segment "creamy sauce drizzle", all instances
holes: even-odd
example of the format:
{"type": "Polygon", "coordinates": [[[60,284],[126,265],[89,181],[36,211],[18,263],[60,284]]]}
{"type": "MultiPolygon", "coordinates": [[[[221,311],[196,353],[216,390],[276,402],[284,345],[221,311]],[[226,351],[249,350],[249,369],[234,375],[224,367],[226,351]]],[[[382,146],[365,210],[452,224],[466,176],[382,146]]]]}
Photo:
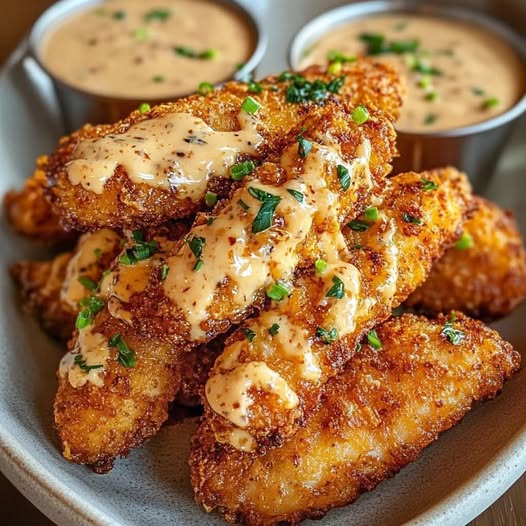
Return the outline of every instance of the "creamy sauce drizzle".
{"type": "Polygon", "coordinates": [[[104,383],[103,376],[106,363],[110,356],[110,352],[106,338],[102,334],[92,332],[92,328],[90,327],[80,330],[73,350],[65,354],[60,363],[59,370],[60,377],[67,377],[70,384],[75,388],[80,388],[89,382],[97,387],[102,387],[104,383]],[[85,362],[86,366],[95,366],[100,365],[101,367],[85,372],[74,361],[76,356],[81,356],[85,362]]]}
{"type": "MultiPolygon", "coordinates": [[[[78,280],[88,272],[88,277],[91,278],[90,271],[100,257],[98,252],[103,253],[111,252],[119,241],[119,235],[108,229],[103,229],[95,232],[84,234],[79,240],[73,256],[68,264],[66,271],[66,276],[60,293],[61,301],[66,302],[74,311],[78,310],[79,302],[91,292],[78,280]]],[[[98,281],[98,275],[95,280],[98,281]]]]}
{"type": "Polygon", "coordinates": [[[74,185],[80,184],[85,189],[99,194],[103,192],[105,183],[113,176],[117,167],[122,166],[132,182],[176,192],[179,198],[188,198],[195,202],[203,198],[209,177],[213,175],[225,176],[240,154],[255,155],[262,139],[257,130],[258,121],[255,116],[240,111],[238,118],[241,129],[237,131],[222,132],[214,130],[201,119],[187,113],[170,113],[134,124],[126,132],[80,142],[73,152],[73,160],[68,163],[67,171],[70,182],[74,185]]]}
{"type": "Polygon", "coordinates": [[[385,15],[369,16],[332,29],[311,48],[300,64],[300,68],[316,63],[327,64],[327,54],[334,50],[348,56],[364,55],[367,51],[367,46],[359,37],[364,33],[384,35],[386,43],[419,40],[417,51],[399,54],[385,53],[374,55],[374,59],[392,64],[406,77],[408,94],[396,127],[402,131],[433,131],[460,127],[484,121],[508,110],[524,95],[526,88],[526,68],[517,53],[505,42],[487,30],[471,23],[451,19],[428,16],[392,13],[385,15]],[[414,70],[416,62],[439,69],[441,75],[428,74],[414,70]],[[492,107],[485,107],[486,101],[495,97],[499,102],[492,107]]]}
{"type": "Polygon", "coordinates": [[[237,64],[246,62],[255,48],[255,38],[246,19],[237,11],[222,3],[203,0],[158,0],[154,2],[142,0],[112,0],[99,3],[68,17],[45,35],[39,53],[40,58],[49,71],[63,81],[79,89],[102,96],[140,100],[167,99],[193,92],[202,81],[216,83],[226,80],[235,72],[237,64]],[[213,49],[214,56],[207,59],[191,58],[175,51],[177,47],[192,50],[198,53],[213,49]]]}

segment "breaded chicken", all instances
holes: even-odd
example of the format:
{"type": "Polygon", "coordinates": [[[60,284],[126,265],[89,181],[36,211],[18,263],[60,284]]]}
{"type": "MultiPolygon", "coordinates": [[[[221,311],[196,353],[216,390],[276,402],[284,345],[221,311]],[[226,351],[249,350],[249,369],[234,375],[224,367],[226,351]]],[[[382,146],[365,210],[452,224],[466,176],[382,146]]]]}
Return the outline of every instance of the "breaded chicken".
{"type": "Polygon", "coordinates": [[[308,420],[304,428],[281,448],[272,450],[262,456],[244,453],[216,441],[208,419],[204,419],[193,440],[190,458],[192,481],[196,499],[207,511],[216,510],[229,522],[254,526],[268,526],[280,523],[295,524],[306,518],[320,519],[329,509],[347,505],[419,457],[425,447],[437,439],[438,435],[460,421],[476,401],[493,398],[519,367],[520,355],[495,332],[457,312],[455,322],[443,315],[434,321],[408,314],[393,318],[377,328],[377,338],[382,348],[375,348],[366,341],[342,374],[329,382],[324,390],[320,407],[308,420]]]}
{"type": "Polygon", "coordinates": [[[66,232],[62,226],[58,217],[54,212],[49,201],[46,197],[44,188],[48,185],[45,170],[49,159],[45,155],[37,159],[37,166],[33,174],[26,182],[22,190],[7,192],[4,197],[4,209],[8,220],[14,231],[23,236],[45,243],[54,244],[75,239],[75,232],[66,232]]]}
{"type": "Polygon", "coordinates": [[[329,238],[322,236],[312,257],[317,263],[303,271],[290,282],[282,282],[284,293],[276,295],[270,289],[271,305],[256,318],[247,321],[229,341],[225,350],[216,362],[206,386],[206,414],[217,440],[246,451],[278,446],[297,429],[319,401],[320,386],[339,372],[351,358],[360,339],[378,323],[390,317],[392,309],[401,304],[414,289],[424,281],[433,263],[458,235],[471,204],[471,192],[466,176],[451,168],[431,172],[401,174],[389,180],[384,196],[358,220],[349,223],[343,233],[332,233],[329,238]],[[425,190],[431,182],[435,190],[425,190]]]}
{"type": "Polygon", "coordinates": [[[39,322],[44,330],[52,336],[62,340],[68,340],[72,336],[75,326],[75,319],[79,311],[79,302],[91,294],[91,290],[100,280],[103,274],[120,251],[120,237],[112,230],[104,229],[99,231],[82,235],[73,251],[60,254],[50,261],[21,261],[11,265],[10,272],[20,288],[23,305],[39,322]]]}
{"type": "Polygon", "coordinates": [[[522,239],[511,211],[502,210],[497,206],[484,198],[478,197],[476,201],[478,209],[470,220],[466,221],[462,238],[444,256],[433,268],[426,282],[408,298],[407,305],[429,313],[447,312],[452,309],[460,310],[474,317],[490,320],[505,316],[526,298],[526,254],[522,239]]]}
{"type": "MultiPolygon", "coordinates": [[[[333,105],[342,105],[351,110],[358,104],[364,104],[372,114],[382,111],[392,120],[398,115],[403,89],[396,72],[388,67],[364,59],[344,68],[340,76],[329,75],[320,67],[312,67],[299,76],[269,77],[261,81],[262,93],[252,93],[247,83],[231,82],[205,96],[196,95],[158,106],[143,114],[138,110],[122,121],[111,125],[87,126],[63,139],[43,167],[47,174],[50,192],[56,212],[69,228],[87,229],[128,227],[135,228],[160,224],[169,219],[187,216],[201,207],[207,190],[226,197],[231,185],[230,168],[234,163],[247,160],[260,161],[282,151],[283,147],[300,133],[308,118],[310,122],[323,121],[333,105]],[[242,110],[242,103],[248,97],[252,97],[252,106],[242,110]]],[[[393,134],[385,127],[378,130],[379,134],[393,134]]]]}
{"type": "Polygon", "coordinates": [[[113,458],[124,455],[154,433],[166,417],[168,404],[174,397],[180,381],[179,364],[185,361],[184,354],[224,333],[251,314],[264,303],[265,288],[277,280],[290,278],[297,267],[307,262],[311,248],[329,225],[338,232],[347,219],[354,217],[383,187],[394,151],[392,122],[381,114],[372,112],[368,121],[359,126],[339,104],[327,101],[324,106],[326,113],[323,122],[314,121],[301,138],[285,148],[279,163],[266,162],[254,170],[208,218],[200,216],[180,243],[159,247],[156,240],[134,236],[117,261],[114,270],[102,283],[100,297],[106,303],[72,339],[71,350],[59,370],[59,387],[55,404],[55,418],[66,456],[79,463],[95,464],[97,470],[109,469],[113,458]],[[95,412],[104,415],[87,445],[85,438],[85,422],[92,425],[95,412]],[[105,396],[117,386],[126,385],[128,396],[105,396]],[[133,365],[122,359],[121,349],[133,349],[133,365]],[[154,391],[145,382],[145,378],[159,378],[154,391]],[[136,408],[130,413],[121,406],[130,404],[136,408]]]}

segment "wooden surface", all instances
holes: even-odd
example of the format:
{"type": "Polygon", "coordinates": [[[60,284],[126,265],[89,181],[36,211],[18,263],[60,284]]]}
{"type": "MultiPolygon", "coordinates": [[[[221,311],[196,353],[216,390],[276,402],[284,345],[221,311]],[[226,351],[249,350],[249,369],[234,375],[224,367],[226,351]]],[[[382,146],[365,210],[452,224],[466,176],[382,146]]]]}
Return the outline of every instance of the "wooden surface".
{"type": "MultiPolygon", "coordinates": [[[[0,19],[0,64],[2,63],[37,17],[45,8],[53,3],[51,0],[1,0],[2,12],[0,19]]],[[[501,498],[470,524],[470,526],[526,526],[526,473],[501,498]]],[[[52,526],[52,523],[33,506],[0,474],[0,509],[2,509],[2,518],[1,525],[6,526],[52,526]]],[[[526,0],[499,0],[499,7],[505,11],[508,7],[513,13],[513,3],[520,3],[526,0]]],[[[511,23],[516,22],[512,16],[505,16],[511,23]]]]}

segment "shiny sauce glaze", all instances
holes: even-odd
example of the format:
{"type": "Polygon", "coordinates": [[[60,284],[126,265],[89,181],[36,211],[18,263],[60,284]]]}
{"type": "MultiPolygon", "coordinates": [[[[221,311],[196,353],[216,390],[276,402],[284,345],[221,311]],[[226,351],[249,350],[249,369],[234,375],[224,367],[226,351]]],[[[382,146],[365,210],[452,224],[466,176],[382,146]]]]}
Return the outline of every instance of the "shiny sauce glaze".
{"type": "Polygon", "coordinates": [[[299,67],[305,67],[311,64],[350,60],[357,55],[370,55],[375,59],[392,64],[405,76],[407,83],[407,97],[402,109],[400,118],[396,126],[399,131],[422,132],[457,128],[482,122],[506,111],[516,104],[526,91],[526,69],[524,63],[513,49],[497,36],[482,27],[466,22],[432,16],[394,13],[367,17],[332,29],[306,51],[299,67]]]}
{"type": "Polygon", "coordinates": [[[67,166],[67,174],[71,183],[98,194],[103,192],[105,183],[113,176],[118,166],[122,167],[132,182],[176,192],[179,198],[188,198],[195,202],[203,198],[209,177],[228,175],[228,170],[240,155],[255,155],[262,138],[257,131],[258,119],[253,115],[240,111],[238,118],[240,130],[225,132],[215,131],[200,118],[184,113],[170,113],[133,124],[126,132],[82,141],[77,145],[67,166]]]}
{"type": "Polygon", "coordinates": [[[193,92],[201,82],[217,83],[231,78],[238,65],[247,61],[255,47],[255,39],[250,24],[240,12],[222,3],[205,0],[160,0],[155,2],[140,0],[107,0],[70,16],[45,35],[39,53],[41,61],[53,75],[75,88],[106,97],[142,100],[155,100],[171,98],[193,92]]]}

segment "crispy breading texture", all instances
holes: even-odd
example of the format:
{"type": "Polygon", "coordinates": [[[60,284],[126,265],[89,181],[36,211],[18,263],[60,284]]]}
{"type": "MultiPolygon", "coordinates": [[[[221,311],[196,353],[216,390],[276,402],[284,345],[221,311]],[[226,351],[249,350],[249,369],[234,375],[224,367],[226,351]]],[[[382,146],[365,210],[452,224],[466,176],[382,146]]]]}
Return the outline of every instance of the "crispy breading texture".
{"type": "Polygon", "coordinates": [[[14,231],[23,236],[48,244],[54,244],[75,239],[75,232],[66,232],[60,222],[59,217],[53,210],[44,190],[47,185],[47,179],[45,171],[48,161],[47,156],[42,156],[37,159],[37,166],[33,174],[25,183],[24,187],[19,191],[10,191],[5,194],[3,204],[5,213],[10,224],[14,231]]]}
{"type": "MultiPolygon", "coordinates": [[[[80,185],[72,185],[68,177],[66,166],[79,142],[125,132],[133,124],[149,119],[154,119],[170,113],[188,113],[200,118],[216,131],[233,131],[239,129],[237,118],[242,101],[249,95],[262,105],[256,117],[260,120],[259,131],[263,137],[263,142],[254,158],[261,160],[276,152],[281,152],[283,146],[299,133],[306,115],[323,117],[324,106],[313,103],[301,104],[285,102],[285,93],[290,81],[280,81],[274,76],[262,80],[263,90],[261,94],[251,94],[246,83],[230,82],[205,97],[196,95],[158,106],[145,114],[135,111],[127,118],[115,124],[94,126],[88,125],[67,137],[62,138],[58,147],[43,166],[47,174],[51,196],[55,210],[67,227],[83,230],[105,227],[114,228],[126,227],[135,228],[162,223],[166,220],[189,215],[202,205],[202,200],[193,201],[174,190],[167,190],[145,184],[134,184],[128,177],[122,166],[118,166],[113,175],[105,184],[103,193],[99,194],[87,190],[80,185]]],[[[345,81],[339,95],[328,93],[328,101],[335,100],[352,107],[359,103],[367,105],[371,112],[382,111],[393,120],[398,114],[404,89],[396,72],[387,66],[364,59],[344,68],[345,81]]],[[[229,175],[217,178],[212,175],[208,187],[223,196],[228,194],[231,182],[229,175]]],[[[312,67],[302,73],[309,80],[319,79],[324,81],[337,80],[319,67],[312,67]]]]}
{"type": "Polygon", "coordinates": [[[435,440],[439,434],[458,423],[476,401],[492,398],[502,389],[504,382],[519,369],[520,355],[494,331],[458,312],[452,327],[465,335],[455,346],[443,332],[448,318],[441,316],[434,321],[408,314],[393,318],[376,329],[383,348],[376,350],[365,343],[344,372],[326,386],[320,408],[297,435],[280,448],[261,456],[243,453],[216,442],[208,421],[204,419],[193,440],[190,458],[192,481],[196,499],[207,511],[217,510],[227,521],[254,526],[268,526],[280,523],[295,524],[306,518],[320,518],[332,508],[347,505],[419,457],[423,449],[435,440]]]}
{"type": "MultiPolygon", "coordinates": [[[[275,447],[294,432],[319,401],[319,387],[339,372],[352,357],[355,347],[364,334],[391,315],[391,310],[401,304],[414,289],[424,281],[434,262],[458,235],[472,202],[470,186],[465,175],[452,168],[427,172],[399,174],[388,181],[383,199],[377,203],[377,219],[368,221],[364,215],[343,229],[349,250],[340,252],[337,261],[329,260],[322,274],[311,267],[302,271],[291,284],[289,297],[275,302],[257,318],[248,320],[227,344],[225,351],[217,360],[206,386],[206,413],[219,440],[247,450],[275,447]],[[259,381],[247,371],[256,371],[273,376],[273,382],[259,381]],[[427,180],[433,182],[437,189],[429,193],[422,183],[427,180]],[[269,334],[269,328],[275,324],[277,333],[269,334]],[[253,339],[246,338],[247,329],[253,332],[253,339]],[[245,374],[250,379],[241,381],[245,374]]],[[[310,259],[327,258],[317,245],[310,259]]]]}
{"type": "Polygon", "coordinates": [[[511,211],[503,210],[484,198],[477,197],[476,202],[478,209],[464,225],[464,234],[469,236],[466,241],[468,246],[464,249],[453,247],[436,263],[425,283],[408,298],[407,305],[432,314],[456,309],[475,317],[490,320],[505,316],[526,298],[526,254],[521,236],[511,211]]]}

